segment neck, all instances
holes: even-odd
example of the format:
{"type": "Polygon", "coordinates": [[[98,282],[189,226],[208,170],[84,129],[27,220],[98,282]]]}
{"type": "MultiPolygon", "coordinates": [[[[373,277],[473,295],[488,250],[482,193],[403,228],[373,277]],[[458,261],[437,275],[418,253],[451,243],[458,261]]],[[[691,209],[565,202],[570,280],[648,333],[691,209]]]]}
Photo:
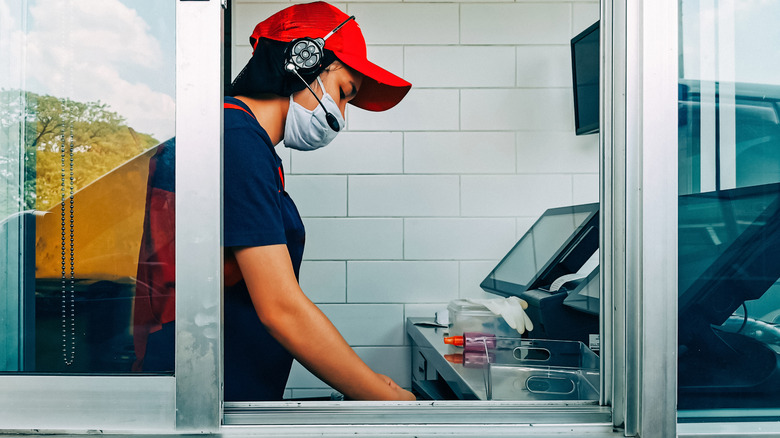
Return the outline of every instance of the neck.
{"type": "Polygon", "coordinates": [[[274,145],[278,144],[283,138],[287,112],[289,107],[289,97],[284,97],[273,95],[268,95],[256,97],[235,96],[248,106],[257,119],[258,123],[262,126],[269,136],[274,145]]]}

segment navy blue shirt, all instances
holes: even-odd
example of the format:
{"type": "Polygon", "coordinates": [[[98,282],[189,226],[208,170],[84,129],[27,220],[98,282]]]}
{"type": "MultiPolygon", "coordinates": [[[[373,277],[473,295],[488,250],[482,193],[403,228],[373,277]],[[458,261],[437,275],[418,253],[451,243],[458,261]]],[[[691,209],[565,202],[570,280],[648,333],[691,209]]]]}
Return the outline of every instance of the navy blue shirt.
{"type": "MultiPolygon", "coordinates": [[[[245,247],[286,244],[290,255],[296,277],[298,277],[302,258],[305,238],[304,227],[297,208],[284,189],[284,174],[281,161],[268,135],[245,104],[237,99],[226,96],[224,113],[223,240],[225,247],[245,247]]],[[[224,392],[226,401],[281,400],[292,363],[292,357],[263,327],[252,304],[245,282],[241,281],[225,290],[224,305],[224,351],[225,381],[224,392]]]]}
{"type": "MultiPolygon", "coordinates": [[[[223,241],[225,248],[232,248],[286,244],[297,279],[303,254],[305,235],[302,221],[295,205],[284,189],[284,174],[281,162],[268,135],[245,104],[235,98],[226,97],[224,114],[223,241]]],[[[149,246],[148,263],[139,260],[139,277],[150,285],[162,282],[163,293],[152,291],[136,297],[136,316],[141,315],[144,325],[136,322],[137,348],[144,351],[137,365],[147,372],[172,372],[174,368],[174,344],[175,330],[173,293],[167,289],[174,285],[174,213],[171,207],[175,202],[175,138],[161,145],[150,163],[150,173],[143,243],[149,246]]],[[[265,330],[256,313],[244,280],[224,289],[224,393],[226,401],[278,400],[282,398],[292,363],[292,356],[265,330]]],[[[140,284],[135,292],[143,291],[140,284]]]]}

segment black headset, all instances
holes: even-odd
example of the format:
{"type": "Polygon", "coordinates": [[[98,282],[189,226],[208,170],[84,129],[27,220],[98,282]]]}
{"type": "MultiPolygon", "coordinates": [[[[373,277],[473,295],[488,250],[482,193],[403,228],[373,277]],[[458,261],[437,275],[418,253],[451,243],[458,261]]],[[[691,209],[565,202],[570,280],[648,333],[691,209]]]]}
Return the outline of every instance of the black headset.
{"type": "Polygon", "coordinates": [[[355,16],[351,16],[344,21],[322,38],[301,37],[290,42],[285,50],[284,71],[289,74],[296,75],[304,84],[314,96],[318,103],[325,111],[328,124],[337,133],[340,129],[337,119],[326,109],[319,98],[309,85],[302,75],[309,75],[315,73],[321,66],[322,60],[324,56],[324,49],[325,41],[342,27],[350,21],[355,19],[355,16]]]}

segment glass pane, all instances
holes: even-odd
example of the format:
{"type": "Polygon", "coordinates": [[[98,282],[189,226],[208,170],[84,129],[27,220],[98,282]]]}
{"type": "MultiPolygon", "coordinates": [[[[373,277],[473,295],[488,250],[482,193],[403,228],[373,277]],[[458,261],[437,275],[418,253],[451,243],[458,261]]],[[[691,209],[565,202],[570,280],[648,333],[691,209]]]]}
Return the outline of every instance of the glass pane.
{"type": "Polygon", "coordinates": [[[123,373],[140,369],[140,355],[148,332],[158,330],[166,309],[172,308],[164,293],[135,279],[148,278],[149,266],[163,270],[150,249],[165,248],[173,242],[172,207],[169,228],[153,229],[169,242],[152,241],[143,231],[153,226],[154,214],[145,214],[147,204],[158,187],[149,175],[163,149],[159,144],[174,135],[174,26],[175,2],[115,0],[82,1],[29,0],[22,2],[0,0],[0,269],[9,274],[2,277],[3,300],[0,300],[0,372],[123,373]],[[153,290],[164,295],[155,302],[143,291],[153,290]]]}
{"type": "Polygon", "coordinates": [[[679,406],[681,419],[695,417],[701,409],[744,408],[730,411],[729,416],[777,415],[780,404],[780,290],[778,286],[780,247],[780,77],[777,73],[780,68],[780,30],[772,18],[780,15],[780,3],[762,1],[680,0],[679,167],[679,406]]]}

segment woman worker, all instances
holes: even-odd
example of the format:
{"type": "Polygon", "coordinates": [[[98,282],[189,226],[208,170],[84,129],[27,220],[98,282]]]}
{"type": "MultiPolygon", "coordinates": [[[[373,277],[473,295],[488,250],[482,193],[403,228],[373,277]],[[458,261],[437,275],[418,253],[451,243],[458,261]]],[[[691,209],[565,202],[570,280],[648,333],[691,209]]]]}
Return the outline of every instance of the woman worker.
{"type": "MultiPolygon", "coordinates": [[[[324,2],[290,6],[257,25],[250,39],[254,49],[251,60],[226,92],[224,116],[224,186],[223,207],[225,259],[224,324],[224,392],[226,401],[281,400],[293,358],[348,398],[372,400],[414,400],[414,396],[387,377],[373,372],[355,353],[324,314],[305,296],[297,282],[303,253],[304,227],[295,205],[285,190],[282,164],[273,147],[283,140],[285,146],[300,150],[312,150],[327,145],[343,127],[346,103],[377,112],[392,108],[407,94],[411,84],[368,61],[363,34],[353,18],[324,2]]],[[[151,163],[147,207],[137,284],[135,314],[136,370],[148,372],[173,370],[174,309],[173,228],[173,173],[174,141],[163,143],[151,163]]]]}

